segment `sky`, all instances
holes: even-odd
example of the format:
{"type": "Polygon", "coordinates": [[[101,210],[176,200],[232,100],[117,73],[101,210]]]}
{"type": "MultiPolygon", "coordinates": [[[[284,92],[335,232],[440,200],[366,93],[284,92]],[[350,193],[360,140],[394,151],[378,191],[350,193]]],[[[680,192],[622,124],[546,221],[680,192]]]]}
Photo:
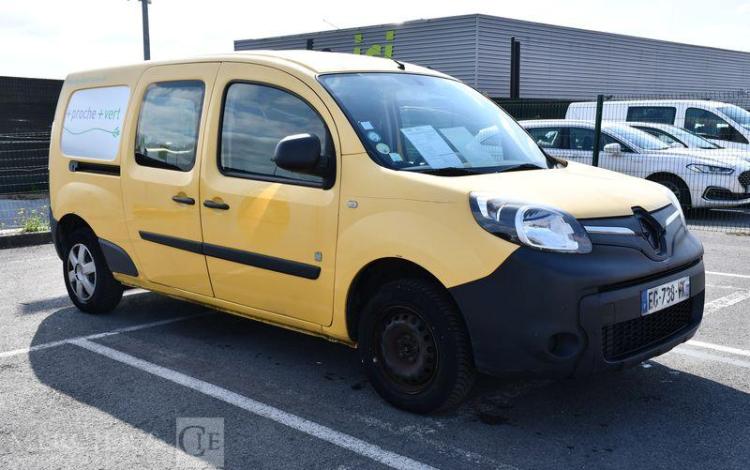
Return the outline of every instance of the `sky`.
{"type": "MultiPolygon", "coordinates": [[[[166,59],[232,51],[234,39],[256,38],[465,14],[482,13],[506,17],[750,52],[750,0],[626,0],[525,0],[521,2],[500,0],[465,0],[450,2],[414,0],[374,0],[370,2],[346,0],[317,0],[313,2],[274,0],[263,2],[244,0],[152,0],[150,7],[151,59],[166,59]]],[[[137,62],[143,59],[140,1],[133,0],[0,0],[0,76],[17,76],[47,78],[62,78],[74,71],[137,62]]]]}

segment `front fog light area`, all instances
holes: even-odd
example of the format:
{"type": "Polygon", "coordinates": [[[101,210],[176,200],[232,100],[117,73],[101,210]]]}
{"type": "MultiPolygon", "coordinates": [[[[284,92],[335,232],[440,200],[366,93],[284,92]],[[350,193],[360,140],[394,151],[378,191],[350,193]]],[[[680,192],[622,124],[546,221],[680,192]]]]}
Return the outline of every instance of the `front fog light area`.
{"type": "Polygon", "coordinates": [[[509,201],[499,198],[476,193],[472,193],[470,197],[470,205],[475,218],[480,225],[487,231],[507,240],[541,250],[565,253],[576,253],[583,254],[591,252],[592,246],[587,234],[578,221],[572,216],[558,209],[541,205],[509,201]]]}

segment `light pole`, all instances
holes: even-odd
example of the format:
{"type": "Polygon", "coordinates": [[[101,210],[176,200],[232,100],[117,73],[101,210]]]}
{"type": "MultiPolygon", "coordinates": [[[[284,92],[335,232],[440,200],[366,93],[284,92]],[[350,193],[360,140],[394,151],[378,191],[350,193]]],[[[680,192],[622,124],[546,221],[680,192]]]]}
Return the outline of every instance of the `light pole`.
{"type": "Polygon", "coordinates": [[[142,5],[142,16],[143,36],[143,40],[144,60],[150,60],[150,44],[149,29],[148,10],[148,6],[151,2],[151,0],[139,0],[142,5]]]}

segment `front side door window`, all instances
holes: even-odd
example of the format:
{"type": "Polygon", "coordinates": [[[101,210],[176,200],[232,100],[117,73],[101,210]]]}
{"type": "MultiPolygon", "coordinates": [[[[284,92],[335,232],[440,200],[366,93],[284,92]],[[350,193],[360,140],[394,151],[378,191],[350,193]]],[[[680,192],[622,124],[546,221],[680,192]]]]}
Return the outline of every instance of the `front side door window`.
{"type": "Polygon", "coordinates": [[[688,108],[686,112],[685,123],[685,128],[690,131],[702,137],[711,139],[743,143],[749,143],[746,139],[724,119],[709,111],[697,108],[688,108]]]}
{"type": "Polygon", "coordinates": [[[330,135],[320,116],[306,103],[295,95],[274,87],[249,83],[232,83],[227,90],[222,119],[221,142],[219,161],[220,170],[226,175],[300,184],[324,185],[323,177],[293,172],[279,168],[273,161],[274,151],[279,141],[288,136],[304,133],[314,134],[320,139],[322,152],[321,160],[330,160],[332,156],[332,147],[330,135]]]}

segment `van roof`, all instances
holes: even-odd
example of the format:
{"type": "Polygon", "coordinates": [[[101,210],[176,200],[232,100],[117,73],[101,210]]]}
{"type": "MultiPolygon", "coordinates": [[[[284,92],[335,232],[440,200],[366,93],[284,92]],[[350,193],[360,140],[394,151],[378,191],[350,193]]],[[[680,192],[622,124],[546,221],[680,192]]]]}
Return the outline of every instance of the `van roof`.
{"type": "Polygon", "coordinates": [[[161,61],[149,61],[125,66],[83,71],[70,74],[67,79],[83,77],[117,69],[146,69],[157,66],[209,62],[241,62],[273,66],[283,69],[293,69],[311,75],[340,72],[388,72],[415,73],[438,76],[446,78],[453,78],[437,71],[424,67],[387,58],[353,54],[303,50],[288,50],[282,51],[260,50],[253,50],[200,56],[181,59],[161,61]],[[400,70],[399,63],[405,64],[405,70],[400,70]]]}
{"type": "MultiPolygon", "coordinates": [[[[690,99],[656,99],[650,100],[647,99],[643,100],[632,100],[610,101],[604,102],[605,106],[614,105],[640,105],[663,106],[682,104],[699,104],[708,107],[720,107],[730,105],[728,103],[712,100],[690,99]]],[[[590,101],[588,102],[575,102],[570,104],[570,107],[583,107],[596,106],[596,101],[590,101]]]]}

